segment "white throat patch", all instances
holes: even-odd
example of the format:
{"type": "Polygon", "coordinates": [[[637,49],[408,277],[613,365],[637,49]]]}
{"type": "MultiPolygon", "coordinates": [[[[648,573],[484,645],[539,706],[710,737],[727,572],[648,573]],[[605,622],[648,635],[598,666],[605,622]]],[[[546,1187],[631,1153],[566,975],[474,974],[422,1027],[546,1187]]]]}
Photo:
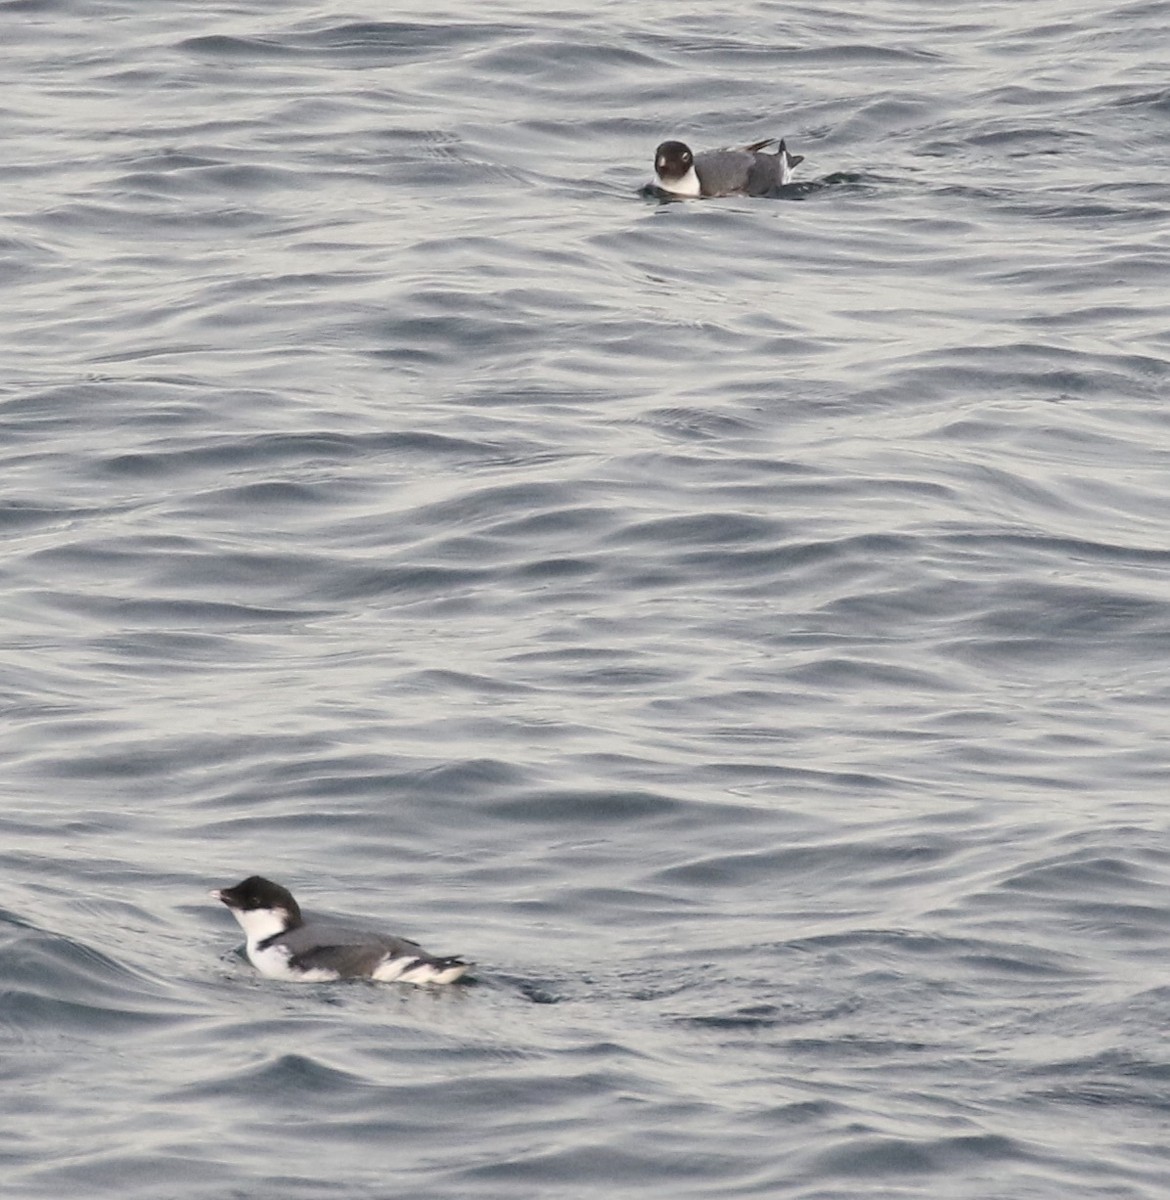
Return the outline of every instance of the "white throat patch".
{"type": "Polygon", "coordinates": [[[245,933],[249,951],[258,943],[268,938],[285,932],[288,925],[288,912],[282,908],[275,909],[254,909],[250,910],[236,909],[230,910],[245,933]]]}
{"type": "Polygon", "coordinates": [[[701,194],[701,188],[693,162],[688,171],[679,179],[669,182],[656,173],[656,183],[659,188],[672,194],[692,198],[698,198],[701,194]]]}

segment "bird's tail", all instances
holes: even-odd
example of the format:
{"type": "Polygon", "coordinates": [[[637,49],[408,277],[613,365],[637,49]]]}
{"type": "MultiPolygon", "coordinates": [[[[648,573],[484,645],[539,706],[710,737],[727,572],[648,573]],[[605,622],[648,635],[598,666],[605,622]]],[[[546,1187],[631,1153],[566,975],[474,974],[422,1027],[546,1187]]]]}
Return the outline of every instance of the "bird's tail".
{"type": "Polygon", "coordinates": [[[780,140],[777,153],[785,158],[787,166],[791,169],[803,162],[805,156],[801,155],[793,155],[787,149],[785,140],[780,140]]]}
{"type": "Polygon", "coordinates": [[[780,161],[780,182],[781,186],[789,184],[792,178],[793,169],[805,159],[803,155],[793,155],[788,152],[784,139],[779,142],[777,153],[780,161]]]}

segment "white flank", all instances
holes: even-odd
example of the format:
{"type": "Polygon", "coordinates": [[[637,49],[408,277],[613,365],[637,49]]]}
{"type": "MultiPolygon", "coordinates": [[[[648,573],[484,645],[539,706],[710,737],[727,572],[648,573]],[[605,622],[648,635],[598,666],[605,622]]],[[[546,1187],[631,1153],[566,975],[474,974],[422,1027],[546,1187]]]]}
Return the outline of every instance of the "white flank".
{"type": "Polygon", "coordinates": [[[400,955],[383,961],[372,973],[372,979],[383,982],[403,982],[421,985],[431,983],[440,984],[452,982],[462,976],[471,964],[458,964],[441,968],[409,956],[400,955]]]}
{"type": "Polygon", "coordinates": [[[248,958],[260,973],[269,978],[297,982],[330,982],[339,979],[338,971],[325,968],[315,968],[296,970],[291,969],[289,963],[291,955],[287,947],[278,943],[259,951],[250,938],[246,947],[248,958]]]}

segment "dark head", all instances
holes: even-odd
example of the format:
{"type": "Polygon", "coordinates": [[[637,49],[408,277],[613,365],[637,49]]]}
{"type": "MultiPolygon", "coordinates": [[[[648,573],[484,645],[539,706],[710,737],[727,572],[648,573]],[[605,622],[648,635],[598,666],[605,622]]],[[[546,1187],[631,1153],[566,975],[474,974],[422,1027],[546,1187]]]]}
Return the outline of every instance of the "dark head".
{"type": "Polygon", "coordinates": [[[655,170],[659,178],[665,181],[681,180],[694,165],[694,157],[689,147],[680,141],[667,141],[660,144],[655,153],[655,170]]]}
{"type": "Polygon", "coordinates": [[[285,887],[254,874],[233,887],[212,891],[212,895],[221,901],[237,916],[260,910],[282,911],[287,914],[287,928],[295,928],[303,923],[299,907],[292,895],[285,887]]]}

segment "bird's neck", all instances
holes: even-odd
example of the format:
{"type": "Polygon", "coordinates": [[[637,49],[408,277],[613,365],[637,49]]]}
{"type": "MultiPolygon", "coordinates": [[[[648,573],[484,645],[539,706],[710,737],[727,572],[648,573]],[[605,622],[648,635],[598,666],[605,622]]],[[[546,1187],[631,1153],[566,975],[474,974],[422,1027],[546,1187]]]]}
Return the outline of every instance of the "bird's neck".
{"type": "Polygon", "coordinates": [[[686,173],[679,178],[668,182],[659,175],[657,180],[659,188],[672,194],[693,198],[701,196],[701,186],[693,163],[686,173]]]}
{"type": "Polygon", "coordinates": [[[247,911],[239,911],[234,914],[245,933],[249,949],[255,948],[259,943],[284,933],[291,927],[290,915],[284,908],[258,909],[247,911]]]}

